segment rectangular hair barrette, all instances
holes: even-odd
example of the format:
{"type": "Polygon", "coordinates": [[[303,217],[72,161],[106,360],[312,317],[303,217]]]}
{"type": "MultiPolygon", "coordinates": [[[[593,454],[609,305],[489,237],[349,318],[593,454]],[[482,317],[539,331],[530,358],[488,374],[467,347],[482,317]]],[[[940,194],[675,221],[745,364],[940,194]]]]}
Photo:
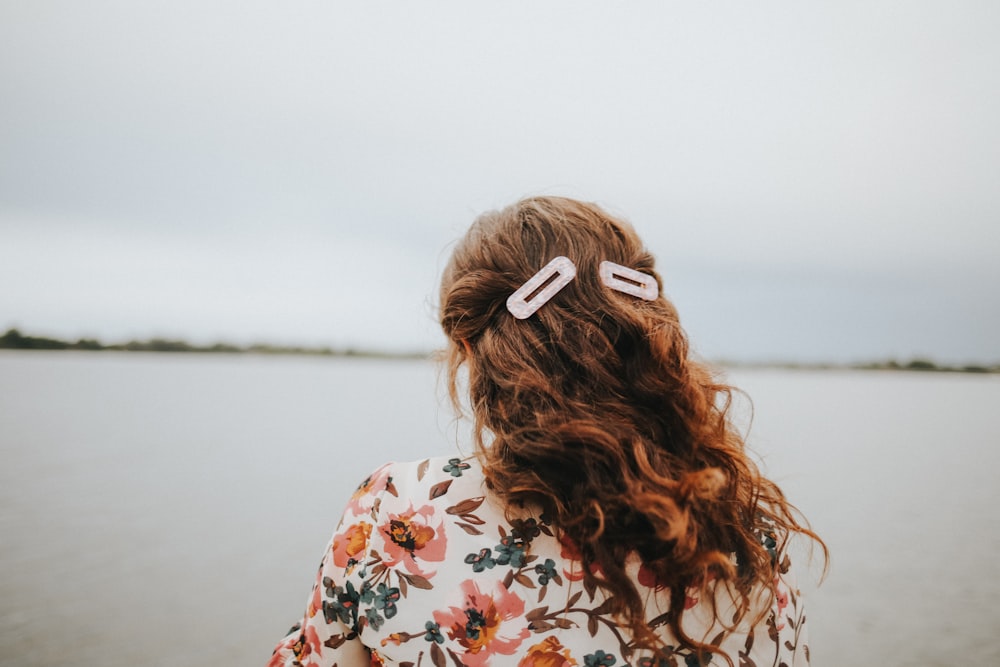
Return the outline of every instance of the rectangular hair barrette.
{"type": "Polygon", "coordinates": [[[558,256],[553,259],[529,279],[507,299],[506,305],[511,314],[518,319],[526,319],[536,312],[539,308],[547,302],[576,276],[576,267],[570,259],[564,256],[558,256]],[[554,275],[557,276],[529,300],[527,299],[554,275]]]}
{"type": "Polygon", "coordinates": [[[602,283],[609,288],[650,301],[655,300],[658,295],[658,285],[656,279],[651,275],[605,260],[599,264],[599,273],[602,283]]]}

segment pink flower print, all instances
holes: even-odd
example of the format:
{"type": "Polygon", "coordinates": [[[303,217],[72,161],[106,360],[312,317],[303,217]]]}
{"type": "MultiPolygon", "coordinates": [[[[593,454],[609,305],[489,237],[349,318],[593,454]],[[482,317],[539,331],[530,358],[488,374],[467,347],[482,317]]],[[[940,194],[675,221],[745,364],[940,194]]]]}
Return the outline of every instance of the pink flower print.
{"type": "Polygon", "coordinates": [[[391,464],[387,463],[374,472],[360,484],[349,499],[345,513],[357,516],[364,514],[370,511],[379,492],[386,488],[391,481],[389,477],[389,471],[391,464]]]}
{"type": "Polygon", "coordinates": [[[565,534],[559,535],[559,542],[561,547],[560,554],[563,560],[569,564],[569,569],[564,567],[563,574],[569,581],[579,581],[583,579],[584,575],[580,561],[581,557],[575,543],[565,534]]]}
{"type": "Polygon", "coordinates": [[[524,658],[518,663],[518,667],[574,667],[579,663],[571,657],[569,650],[564,648],[555,637],[550,636],[543,641],[530,647],[524,658]]]}
{"type": "Polygon", "coordinates": [[[777,576],[774,580],[775,600],[775,608],[776,626],[777,630],[782,630],[785,626],[785,620],[787,616],[786,611],[789,601],[789,597],[787,589],[777,576]]]}
{"type": "Polygon", "coordinates": [[[641,563],[637,575],[638,582],[644,587],[658,591],[662,590],[664,586],[657,578],[654,572],[647,567],[645,563],[641,563]]]}
{"type": "MultiPolygon", "coordinates": [[[[655,573],[644,563],[641,563],[637,575],[638,582],[643,586],[658,592],[667,588],[667,585],[657,578],[655,573]]],[[[699,599],[697,596],[699,589],[696,585],[686,588],[684,607],[685,610],[693,608],[699,604],[699,599]]]]}
{"type": "Polygon", "coordinates": [[[437,610],[433,612],[435,622],[448,633],[448,637],[459,644],[464,650],[461,661],[468,667],[483,667],[489,663],[491,656],[495,654],[512,655],[530,634],[524,615],[524,602],[498,582],[493,593],[482,593],[474,580],[466,580],[459,586],[464,598],[461,607],[450,607],[446,611],[437,610]]]}
{"type": "MultiPolygon", "coordinates": [[[[585,576],[582,566],[582,557],[576,544],[567,535],[563,534],[558,538],[561,546],[560,554],[563,560],[569,563],[569,569],[563,567],[563,574],[569,581],[579,581],[583,580],[585,576]]],[[[590,567],[591,573],[599,578],[604,576],[603,570],[598,563],[592,563],[590,567]]]]}
{"type": "Polygon", "coordinates": [[[419,562],[441,562],[445,557],[447,543],[443,520],[434,516],[434,507],[427,505],[415,510],[411,505],[409,509],[399,514],[388,514],[388,520],[379,527],[386,538],[384,550],[384,563],[389,567],[401,564],[411,575],[432,576],[434,571],[424,571],[419,562]]]}
{"type": "Polygon", "coordinates": [[[345,530],[338,532],[333,539],[332,550],[333,562],[336,567],[343,568],[346,574],[350,574],[358,563],[364,558],[372,528],[371,524],[364,522],[360,522],[350,526],[345,530]]]}

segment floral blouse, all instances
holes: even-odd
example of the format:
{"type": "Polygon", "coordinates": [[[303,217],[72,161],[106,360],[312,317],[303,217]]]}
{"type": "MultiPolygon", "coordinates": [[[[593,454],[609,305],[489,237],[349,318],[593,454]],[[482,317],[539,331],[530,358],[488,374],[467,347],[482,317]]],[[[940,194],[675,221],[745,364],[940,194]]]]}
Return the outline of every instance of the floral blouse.
{"type": "MultiPolygon", "coordinates": [[[[389,463],[371,474],[354,492],[322,560],[304,617],[276,647],[268,667],[299,665],[315,667],[397,664],[406,667],[483,667],[487,665],[529,667],[684,667],[727,664],[719,655],[704,664],[694,652],[676,645],[662,620],[669,603],[669,591],[660,587],[636,558],[629,569],[646,599],[648,618],[668,642],[668,658],[657,660],[631,648],[630,639],[609,612],[603,590],[586,585],[572,545],[560,540],[545,516],[525,511],[508,521],[502,507],[485,488],[481,469],[475,459],[435,458],[415,463],[389,463]]],[[[804,610],[789,573],[775,578],[773,606],[756,627],[727,628],[717,621],[710,601],[700,601],[693,589],[686,602],[684,628],[690,636],[720,647],[740,667],[808,664],[804,610]]],[[[761,537],[772,553],[776,544],[772,533],[761,537]]],[[[781,571],[788,572],[790,564],[784,555],[781,571]]]]}

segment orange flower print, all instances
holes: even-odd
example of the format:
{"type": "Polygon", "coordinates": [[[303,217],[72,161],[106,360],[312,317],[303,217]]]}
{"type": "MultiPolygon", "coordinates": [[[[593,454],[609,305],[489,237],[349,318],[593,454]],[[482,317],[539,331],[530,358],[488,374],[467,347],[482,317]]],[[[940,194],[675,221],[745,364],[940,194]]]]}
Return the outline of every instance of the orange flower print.
{"type": "Polygon", "coordinates": [[[569,650],[564,648],[555,637],[548,637],[543,641],[530,647],[525,657],[518,663],[518,667],[575,667],[578,663],[571,656],[569,650]]]}
{"type": "Polygon", "coordinates": [[[334,565],[345,570],[345,573],[350,574],[354,568],[364,557],[372,527],[372,525],[365,522],[361,522],[352,525],[345,530],[334,536],[332,551],[334,565]]]}
{"type": "Polygon", "coordinates": [[[300,660],[306,655],[317,654],[321,651],[321,642],[316,629],[314,625],[307,625],[303,633],[303,647],[302,655],[299,656],[300,660]]]}
{"type": "Polygon", "coordinates": [[[400,564],[411,574],[425,576],[433,575],[433,571],[424,571],[420,562],[441,562],[445,556],[447,543],[443,521],[434,516],[434,508],[428,505],[415,510],[412,506],[401,514],[389,514],[386,522],[381,525],[380,529],[385,536],[384,563],[390,567],[400,564]]]}
{"type": "Polygon", "coordinates": [[[512,655],[530,634],[526,621],[523,616],[524,602],[498,582],[496,592],[489,594],[481,591],[474,580],[465,580],[460,587],[464,599],[461,607],[450,607],[446,611],[437,610],[433,612],[435,622],[448,633],[448,637],[463,648],[462,663],[468,667],[485,667],[494,654],[512,655]]]}
{"type": "Polygon", "coordinates": [[[313,588],[312,594],[307,609],[307,614],[309,618],[314,617],[322,608],[322,601],[321,597],[322,589],[317,583],[313,588]]]}
{"type": "Polygon", "coordinates": [[[313,654],[319,654],[321,644],[315,627],[310,624],[298,635],[290,635],[277,647],[266,667],[280,667],[285,664],[288,648],[296,658],[296,664],[300,664],[304,667],[309,667],[316,664],[312,659],[313,654]]]}
{"type": "Polygon", "coordinates": [[[371,506],[378,493],[384,489],[389,483],[389,468],[391,464],[386,464],[374,472],[357,487],[348,502],[345,512],[345,516],[351,514],[358,516],[366,513],[371,510],[371,506]]]}

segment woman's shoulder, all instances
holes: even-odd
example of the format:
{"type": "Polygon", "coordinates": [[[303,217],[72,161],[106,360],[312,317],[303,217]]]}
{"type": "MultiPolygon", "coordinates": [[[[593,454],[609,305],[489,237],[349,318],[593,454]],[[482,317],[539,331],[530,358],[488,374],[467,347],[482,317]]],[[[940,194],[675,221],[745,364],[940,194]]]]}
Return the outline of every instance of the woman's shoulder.
{"type": "Polygon", "coordinates": [[[418,482],[428,479],[457,479],[470,475],[481,474],[481,467],[476,457],[452,454],[407,461],[392,461],[381,466],[378,470],[389,470],[398,479],[413,479],[418,482]]]}
{"type": "Polygon", "coordinates": [[[348,509],[355,514],[389,505],[406,504],[418,504],[437,500],[447,495],[453,497],[459,494],[469,497],[486,495],[482,469],[476,457],[464,457],[457,455],[444,455],[409,461],[394,461],[383,464],[366,477],[357,488],[348,504],[348,509]]]}
{"type": "Polygon", "coordinates": [[[400,484],[409,487],[430,487],[441,484],[443,488],[455,483],[467,484],[472,481],[479,484],[482,479],[482,469],[478,461],[474,456],[442,455],[410,461],[392,461],[381,466],[373,474],[391,478],[391,484],[398,489],[400,484]]]}

